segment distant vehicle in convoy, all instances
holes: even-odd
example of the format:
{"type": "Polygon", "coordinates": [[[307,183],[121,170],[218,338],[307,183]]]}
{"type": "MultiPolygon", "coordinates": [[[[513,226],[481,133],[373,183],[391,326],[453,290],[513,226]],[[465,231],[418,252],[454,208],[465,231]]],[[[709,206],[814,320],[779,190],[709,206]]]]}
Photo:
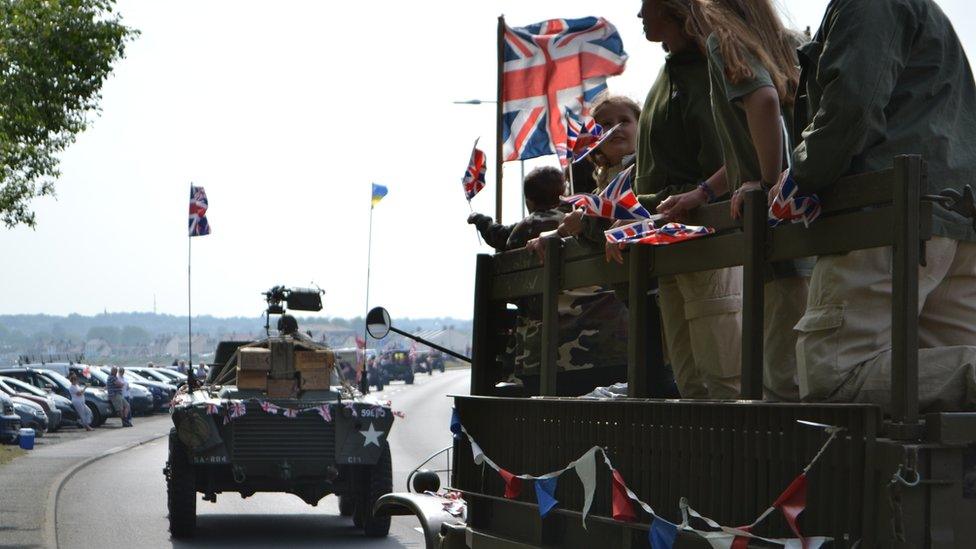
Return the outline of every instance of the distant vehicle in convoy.
{"type": "Polygon", "coordinates": [[[384,351],[379,354],[374,363],[379,373],[382,376],[383,386],[393,380],[400,380],[409,385],[413,384],[415,380],[415,375],[413,363],[406,351],[384,351]]]}
{"type": "MultiPolygon", "coordinates": [[[[70,401],[70,381],[55,370],[42,370],[25,367],[0,369],[0,377],[8,377],[20,380],[43,390],[49,390],[53,393],[70,401]]],[[[96,427],[104,423],[106,419],[117,415],[110,403],[106,392],[104,388],[91,387],[85,392],[86,406],[92,414],[91,426],[96,427]]]]}
{"type": "Polygon", "coordinates": [[[15,396],[11,396],[15,411],[19,415],[22,428],[30,428],[34,430],[36,437],[43,437],[45,433],[49,431],[49,419],[43,408],[35,402],[26,398],[15,396]]]}
{"type": "Polygon", "coordinates": [[[176,389],[187,381],[187,375],[163,368],[137,367],[127,367],[126,372],[135,372],[143,377],[167,384],[176,389]]]}
{"type": "Polygon", "coordinates": [[[346,380],[341,380],[335,371],[335,355],[326,347],[302,335],[295,318],[285,313],[285,303],[292,310],[321,311],[321,296],[317,290],[293,290],[278,286],[265,293],[267,304],[266,338],[251,342],[221,342],[217,348],[209,377],[199,385],[177,395],[172,412],[174,425],[169,438],[169,456],[164,470],[167,486],[170,533],[178,539],[194,535],[199,492],[205,501],[215,502],[218,493],[235,492],[246,498],[257,492],[293,493],[312,506],[329,494],[338,494],[340,515],[353,517],[353,523],[371,537],[387,537],[390,526],[390,516],[376,517],[372,511],[377,499],[392,489],[392,465],[388,437],[394,418],[388,404],[364,396],[346,380]],[[279,315],[276,333],[270,329],[270,316],[279,315]]]}
{"type": "Polygon", "coordinates": [[[0,393],[0,442],[7,443],[14,443],[19,435],[19,430],[21,427],[20,418],[15,409],[14,404],[10,397],[3,393],[0,393]]]}
{"type": "Polygon", "coordinates": [[[0,390],[5,392],[12,396],[18,396],[29,399],[42,407],[48,418],[50,431],[57,431],[66,420],[76,424],[77,415],[73,410],[70,401],[60,396],[35,387],[26,382],[11,378],[0,377],[0,390]]]}

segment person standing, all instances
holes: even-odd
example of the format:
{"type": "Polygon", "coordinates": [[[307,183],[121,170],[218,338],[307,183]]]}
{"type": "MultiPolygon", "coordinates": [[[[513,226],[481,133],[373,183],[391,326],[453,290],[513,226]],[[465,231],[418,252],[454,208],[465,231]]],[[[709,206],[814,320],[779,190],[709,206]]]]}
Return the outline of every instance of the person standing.
{"type": "MultiPolygon", "coordinates": [[[[976,182],[976,85],[965,51],[947,16],[933,0],[832,0],[816,37],[800,51],[802,70],[797,107],[797,130],[803,139],[793,152],[793,178],[800,194],[814,193],[830,187],[842,176],[888,169],[896,155],[921,154],[928,170],[922,194],[937,194],[946,187],[959,190],[976,182]]],[[[795,327],[800,332],[797,346],[801,396],[809,400],[874,403],[889,411],[891,402],[891,302],[892,298],[891,247],[817,257],[812,276],[806,313],[795,327]]],[[[933,209],[932,238],[926,242],[919,272],[919,313],[918,394],[921,412],[976,408],[976,233],[971,220],[939,207],[933,209]]]]}
{"type": "Polygon", "coordinates": [[[91,413],[86,404],[85,396],[86,386],[80,383],[76,374],[72,372],[69,377],[71,383],[69,390],[72,405],[78,415],[79,421],[86,431],[93,431],[90,425],[91,417],[91,413]]]}
{"type": "Polygon", "coordinates": [[[118,367],[118,379],[122,386],[122,394],[125,406],[125,418],[122,424],[126,427],[131,427],[132,413],[130,385],[128,379],[124,377],[125,371],[123,367],[118,367]]]}
{"type": "MultiPolygon", "coordinates": [[[[639,13],[647,40],[663,44],[668,54],[663,68],[648,94],[638,122],[635,190],[642,205],[652,211],[673,194],[694,190],[702,185],[716,185],[725,178],[721,145],[716,132],[709,95],[710,84],[707,59],[686,29],[691,14],[684,3],[665,0],[644,0],[639,13]]],[[[740,395],[742,267],[735,267],[659,278],[659,299],[666,346],[681,397],[735,399],[740,395]]]]}
{"type": "Polygon", "coordinates": [[[123,386],[118,377],[118,368],[113,366],[106,381],[106,389],[108,393],[109,400],[121,421],[123,427],[130,425],[126,419],[126,403],[123,394],[123,386]]]}
{"type": "MultiPolygon", "coordinates": [[[[688,7],[695,43],[708,57],[711,91],[710,97],[716,128],[722,147],[726,177],[689,193],[672,197],[659,207],[660,212],[673,216],[708,202],[711,197],[732,191],[731,217],[741,218],[745,193],[751,190],[770,190],[788,167],[786,151],[792,151],[786,139],[786,120],[792,121],[794,94],[798,84],[796,48],[803,44],[802,35],[784,28],[770,0],[668,0],[688,7]]],[[[805,313],[812,259],[777,262],[766,266],[764,291],[764,396],[768,401],[799,401],[796,361],[796,332],[791,329],[805,313]]]]}

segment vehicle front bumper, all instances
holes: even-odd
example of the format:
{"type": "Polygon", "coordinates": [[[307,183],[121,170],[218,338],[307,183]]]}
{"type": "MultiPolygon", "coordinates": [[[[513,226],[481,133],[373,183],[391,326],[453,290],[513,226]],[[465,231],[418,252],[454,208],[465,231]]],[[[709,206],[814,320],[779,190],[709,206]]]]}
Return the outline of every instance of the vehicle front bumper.
{"type": "Polygon", "coordinates": [[[21,427],[20,416],[16,414],[6,416],[0,416],[0,440],[7,442],[14,442],[19,435],[19,430],[21,427]]]}

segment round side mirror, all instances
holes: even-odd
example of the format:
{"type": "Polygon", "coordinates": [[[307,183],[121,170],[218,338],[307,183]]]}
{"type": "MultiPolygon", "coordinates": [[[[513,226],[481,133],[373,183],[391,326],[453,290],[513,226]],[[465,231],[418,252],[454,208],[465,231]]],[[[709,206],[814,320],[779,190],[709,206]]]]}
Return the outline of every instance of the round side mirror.
{"type": "Polygon", "coordinates": [[[366,319],[366,328],[369,335],[373,338],[378,340],[386,337],[390,331],[391,325],[391,319],[387,310],[382,307],[375,307],[368,312],[366,319]]]}

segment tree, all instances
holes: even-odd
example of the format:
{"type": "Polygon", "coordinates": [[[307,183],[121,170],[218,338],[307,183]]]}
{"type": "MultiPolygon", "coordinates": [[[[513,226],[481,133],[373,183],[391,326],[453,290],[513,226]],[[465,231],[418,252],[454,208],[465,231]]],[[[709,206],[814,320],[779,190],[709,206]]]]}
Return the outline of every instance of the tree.
{"type": "Polygon", "coordinates": [[[113,13],[114,0],[0,0],[0,218],[7,227],[23,224],[34,227],[35,217],[28,202],[36,197],[54,194],[54,180],[59,176],[57,155],[73,142],[77,134],[85,130],[89,112],[97,111],[102,85],[112,70],[113,63],[124,56],[124,44],[138,32],[121,24],[119,15],[113,13]]]}
{"type": "Polygon", "coordinates": [[[121,338],[121,331],[118,327],[112,326],[93,326],[88,331],[86,339],[89,340],[99,339],[107,342],[111,344],[118,344],[121,338]]]}
{"type": "Polygon", "coordinates": [[[143,345],[149,343],[151,337],[148,331],[138,326],[127,325],[123,327],[120,337],[120,342],[124,345],[132,346],[139,345],[143,345]]]}

